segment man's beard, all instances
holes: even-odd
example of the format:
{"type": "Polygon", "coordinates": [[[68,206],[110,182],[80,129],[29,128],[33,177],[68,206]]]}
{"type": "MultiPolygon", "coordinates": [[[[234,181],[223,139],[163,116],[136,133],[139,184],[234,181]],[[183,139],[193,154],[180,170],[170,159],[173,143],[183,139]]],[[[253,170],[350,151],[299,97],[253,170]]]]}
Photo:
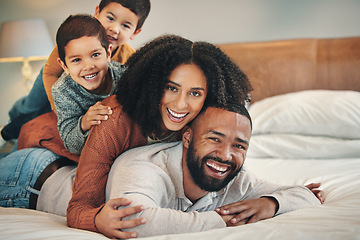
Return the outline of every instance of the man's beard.
{"type": "Polygon", "coordinates": [[[200,157],[197,155],[193,145],[193,142],[191,141],[188,148],[186,160],[189,171],[191,176],[196,184],[203,190],[209,192],[213,192],[218,191],[226,187],[231,180],[236,177],[241,170],[242,166],[236,169],[236,164],[232,162],[228,161],[223,161],[221,158],[209,156],[204,156],[200,161],[200,157]],[[209,159],[222,163],[225,163],[231,166],[230,174],[223,179],[219,179],[206,175],[205,170],[206,162],[209,159]]]}

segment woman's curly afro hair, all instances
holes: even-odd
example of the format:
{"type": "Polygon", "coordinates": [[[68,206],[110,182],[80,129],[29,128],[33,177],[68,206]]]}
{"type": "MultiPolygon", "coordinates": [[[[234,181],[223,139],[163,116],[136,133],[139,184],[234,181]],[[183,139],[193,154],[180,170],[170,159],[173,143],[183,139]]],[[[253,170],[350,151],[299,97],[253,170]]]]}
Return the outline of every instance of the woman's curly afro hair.
{"type": "Polygon", "coordinates": [[[201,69],[206,77],[208,90],[206,99],[204,105],[218,105],[225,106],[229,102],[235,102],[243,104],[249,100],[249,93],[252,89],[250,82],[244,73],[218,48],[212,44],[204,42],[194,42],[175,35],[166,35],[157,38],[143,46],[130,57],[126,63],[127,69],[122,76],[116,92],[117,99],[123,107],[123,111],[127,113],[141,128],[144,135],[148,136],[152,134],[160,135],[161,116],[159,107],[170,73],[178,66],[182,64],[195,64],[201,69]]]}

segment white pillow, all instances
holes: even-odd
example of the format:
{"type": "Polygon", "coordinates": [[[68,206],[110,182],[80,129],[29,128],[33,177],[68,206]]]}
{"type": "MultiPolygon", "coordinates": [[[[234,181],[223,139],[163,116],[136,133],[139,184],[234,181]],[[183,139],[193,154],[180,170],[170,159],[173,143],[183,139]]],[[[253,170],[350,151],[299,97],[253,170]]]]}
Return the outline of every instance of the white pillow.
{"type": "Polygon", "coordinates": [[[283,133],[316,136],[325,136],[337,138],[352,139],[360,139],[360,92],[354,91],[322,90],[309,90],[304,91],[280,95],[264,99],[251,105],[249,111],[253,121],[253,135],[275,133],[283,133]]]}
{"type": "Polygon", "coordinates": [[[252,136],[247,154],[247,157],[264,158],[274,158],[297,159],[321,159],[344,158],[360,158],[360,139],[345,139],[328,137],[296,135],[292,134],[269,134],[267,135],[258,135],[252,136]]]}

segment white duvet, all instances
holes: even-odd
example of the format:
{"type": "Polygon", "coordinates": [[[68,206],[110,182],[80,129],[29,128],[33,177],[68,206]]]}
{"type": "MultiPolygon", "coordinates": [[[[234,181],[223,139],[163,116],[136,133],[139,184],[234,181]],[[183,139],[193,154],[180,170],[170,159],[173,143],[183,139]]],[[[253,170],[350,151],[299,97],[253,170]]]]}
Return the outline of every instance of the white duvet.
{"type": "MultiPolygon", "coordinates": [[[[181,239],[185,240],[192,239],[202,240],[217,239],[235,240],[240,239],[296,239],[300,240],[311,239],[342,239],[360,239],[360,158],[344,159],[298,159],[294,160],[284,159],[262,159],[248,158],[246,164],[249,169],[260,177],[281,184],[298,184],[302,185],[313,182],[322,182],[322,188],[325,193],[325,202],[322,206],[303,209],[281,215],[271,219],[252,224],[236,227],[212,230],[207,232],[152,237],[148,239],[170,240],[181,239]]],[[[68,228],[64,217],[32,210],[9,208],[0,208],[0,239],[106,239],[104,236],[90,232],[68,228]]]]}
{"type": "MultiPolygon", "coordinates": [[[[220,239],[229,240],[248,239],[305,240],[312,239],[343,240],[360,239],[360,93],[348,91],[306,91],[272,98],[254,104],[249,110],[253,118],[253,135],[245,164],[247,168],[261,178],[284,185],[303,185],[313,182],[318,182],[322,183],[321,189],[325,192],[325,201],[323,205],[294,211],[257,223],[196,233],[158,236],[145,239],[170,240],[183,240],[194,239],[199,240],[220,239]]],[[[0,239],[107,239],[102,235],[90,232],[68,228],[64,217],[33,210],[9,208],[0,208],[0,239]]]]}

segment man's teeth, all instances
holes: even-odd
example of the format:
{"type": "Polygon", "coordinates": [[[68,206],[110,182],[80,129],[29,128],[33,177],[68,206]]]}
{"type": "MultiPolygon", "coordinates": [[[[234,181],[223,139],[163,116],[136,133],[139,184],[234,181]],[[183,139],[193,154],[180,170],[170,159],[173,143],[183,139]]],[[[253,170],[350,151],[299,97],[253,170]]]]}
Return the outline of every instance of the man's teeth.
{"type": "Polygon", "coordinates": [[[173,116],[177,118],[182,118],[186,116],[186,112],[185,114],[180,114],[176,113],[169,109],[168,108],[169,113],[173,116]]]}
{"type": "Polygon", "coordinates": [[[85,76],[83,77],[88,80],[93,79],[96,75],[97,74],[94,74],[85,76]]]}
{"type": "Polygon", "coordinates": [[[213,162],[207,162],[206,164],[210,167],[220,172],[224,172],[229,168],[226,166],[220,166],[213,162]]]}

